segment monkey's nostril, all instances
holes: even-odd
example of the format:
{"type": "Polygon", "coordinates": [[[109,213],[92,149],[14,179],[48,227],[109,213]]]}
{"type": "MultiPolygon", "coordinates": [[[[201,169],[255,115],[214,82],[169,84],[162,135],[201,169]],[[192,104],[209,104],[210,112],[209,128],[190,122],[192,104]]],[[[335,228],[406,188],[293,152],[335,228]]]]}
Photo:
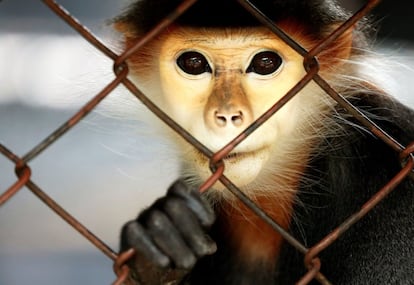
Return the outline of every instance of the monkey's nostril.
{"type": "Polygon", "coordinates": [[[238,114],[232,116],[231,119],[234,126],[238,126],[237,127],[242,125],[243,121],[243,116],[241,111],[239,111],[238,114]]]}
{"type": "Polygon", "coordinates": [[[221,115],[219,115],[216,111],[215,120],[216,124],[220,127],[225,127],[227,122],[227,120],[225,116],[221,115]]]}
{"type": "Polygon", "coordinates": [[[242,125],[243,123],[243,113],[240,111],[231,114],[223,113],[219,113],[217,110],[215,113],[215,121],[217,125],[217,126],[221,127],[232,126],[238,127],[242,125]]]}

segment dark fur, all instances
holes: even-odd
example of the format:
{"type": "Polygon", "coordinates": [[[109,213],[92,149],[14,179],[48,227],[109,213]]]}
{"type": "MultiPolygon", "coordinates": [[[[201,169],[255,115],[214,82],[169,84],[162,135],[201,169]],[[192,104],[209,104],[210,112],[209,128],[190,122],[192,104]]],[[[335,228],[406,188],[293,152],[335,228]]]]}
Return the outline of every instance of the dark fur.
{"type": "MultiPolygon", "coordinates": [[[[267,0],[253,0],[252,2],[271,19],[276,22],[287,18],[291,19],[294,18],[311,29],[312,34],[319,34],[326,25],[342,21],[345,17],[345,12],[338,7],[333,0],[292,0],[288,1],[278,0],[271,1],[267,0]]],[[[199,0],[183,15],[178,19],[177,23],[181,25],[199,26],[206,27],[235,27],[258,26],[259,22],[244,9],[240,6],[236,0],[199,0]]],[[[146,0],[142,1],[138,1],[129,7],[125,13],[118,20],[133,23],[140,32],[144,33],[153,27],[178,5],[183,1],[173,0],[146,0]]]]}
{"type": "MultiPolygon", "coordinates": [[[[352,124],[346,124],[343,136],[332,137],[322,142],[322,147],[325,151],[314,157],[308,166],[308,170],[304,177],[312,177],[315,183],[309,184],[309,180],[303,181],[298,193],[300,203],[296,205],[294,213],[295,219],[290,229],[295,237],[309,247],[315,245],[348,217],[354,213],[401,170],[401,164],[397,153],[379,139],[367,131],[363,131],[352,124]]],[[[352,227],[338,240],[319,255],[322,263],[322,272],[335,285],[388,284],[414,284],[414,215],[414,181],[411,174],[399,186],[364,218],[352,227]]],[[[303,260],[304,256],[285,242],[278,259],[278,266],[276,270],[267,268],[267,264],[244,263],[235,253],[230,242],[222,231],[221,209],[216,209],[217,220],[208,233],[217,244],[217,252],[200,259],[181,284],[265,285],[274,284],[295,284],[306,272],[303,260]]],[[[414,112],[401,104],[379,95],[362,95],[351,102],[358,106],[373,118],[379,126],[405,146],[414,141],[414,112]]],[[[139,240],[143,237],[128,234],[124,227],[122,239],[122,250],[131,247],[131,240],[139,240]]],[[[165,211],[156,203],[143,213],[150,211],[165,211]]],[[[182,215],[192,215],[189,210],[182,208],[182,215]]],[[[144,274],[154,274],[151,270],[145,269],[144,274]]],[[[138,262],[134,265],[139,268],[144,265],[138,262]]],[[[148,284],[159,284],[152,279],[148,284]]],[[[151,224],[145,225],[151,233],[151,224]]],[[[142,214],[137,220],[142,220],[142,214]]]]}
{"type": "MultiPolygon", "coordinates": [[[[299,205],[295,206],[294,219],[290,229],[296,237],[310,247],[318,242],[359,208],[401,170],[398,154],[383,142],[368,132],[349,124],[345,126],[344,135],[327,138],[321,142],[321,149],[325,150],[314,157],[308,166],[304,177],[311,177],[315,182],[309,185],[309,180],[303,181],[298,193],[299,205]]],[[[333,284],[414,284],[414,184],[413,179],[408,178],[388,197],[362,220],[354,226],[342,237],[330,247],[321,253],[322,271],[333,284]]],[[[209,232],[217,243],[218,251],[213,255],[201,258],[184,282],[194,284],[225,284],[229,285],[252,284],[258,285],[277,284],[295,284],[306,272],[303,262],[303,256],[289,245],[285,244],[278,259],[278,267],[277,271],[267,269],[265,264],[247,265],[234,254],[229,243],[220,231],[220,209],[217,209],[217,221],[209,232]]],[[[321,35],[327,25],[341,22],[346,14],[336,6],[333,1],[312,0],[306,1],[273,1],[257,0],[253,2],[275,21],[293,17],[305,25],[314,34],[321,35]]],[[[365,110],[381,127],[402,144],[406,145],[414,140],[414,112],[400,104],[380,95],[362,95],[351,102],[365,110]]],[[[217,27],[255,26],[259,23],[233,0],[201,0],[177,21],[182,25],[217,27]]],[[[181,1],[174,0],[147,0],[134,3],[118,21],[132,23],[139,33],[144,33],[157,23],[181,1]]],[[[134,237],[126,235],[124,230],[122,249],[126,249],[134,237]]],[[[363,37],[357,41],[365,41],[363,37]]]]}
{"type": "MultiPolygon", "coordinates": [[[[291,232],[308,246],[314,245],[349,216],[356,211],[401,170],[398,154],[380,140],[368,132],[364,132],[349,125],[345,136],[327,139],[324,144],[334,147],[314,158],[309,166],[307,175],[311,176],[318,182],[308,186],[308,181],[303,183],[298,196],[304,204],[295,208],[296,221],[291,225],[291,232]]],[[[362,220],[350,229],[346,234],[320,255],[322,263],[322,271],[333,284],[414,284],[414,180],[408,178],[388,197],[362,220]]],[[[288,244],[284,246],[279,259],[277,272],[270,272],[260,265],[255,268],[245,267],[242,262],[228,250],[232,246],[227,244],[219,232],[215,232],[213,227],[212,236],[218,243],[218,251],[215,255],[206,257],[197,264],[190,278],[192,284],[295,284],[306,272],[303,260],[303,255],[299,253],[288,244]]],[[[404,145],[414,141],[414,112],[398,103],[375,96],[363,96],[353,101],[354,104],[368,108],[370,112],[381,118],[376,122],[404,145]]]]}

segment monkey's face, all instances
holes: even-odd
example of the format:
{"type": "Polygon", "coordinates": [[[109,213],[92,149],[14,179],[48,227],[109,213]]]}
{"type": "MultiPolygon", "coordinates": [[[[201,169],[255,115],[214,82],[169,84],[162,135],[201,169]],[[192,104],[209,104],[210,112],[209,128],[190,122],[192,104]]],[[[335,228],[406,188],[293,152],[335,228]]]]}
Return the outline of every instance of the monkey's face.
{"type": "MultiPolygon", "coordinates": [[[[151,47],[154,53],[158,53],[151,61],[151,65],[146,74],[147,81],[143,86],[143,90],[169,115],[196,138],[214,152],[218,151],[238,135],[287,93],[305,74],[303,66],[303,58],[272,33],[264,29],[198,29],[173,27],[162,35],[160,40],[151,47]]],[[[269,120],[234,149],[225,159],[225,173],[237,186],[244,186],[254,181],[269,162],[270,157],[274,157],[293,154],[280,153],[285,149],[290,149],[291,137],[300,120],[302,110],[307,108],[305,99],[295,98],[290,101],[269,120]]],[[[186,170],[196,174],[204,180],[211,175],[208,159],[186,143],[180,141],[184,149],[186,170]]]]}

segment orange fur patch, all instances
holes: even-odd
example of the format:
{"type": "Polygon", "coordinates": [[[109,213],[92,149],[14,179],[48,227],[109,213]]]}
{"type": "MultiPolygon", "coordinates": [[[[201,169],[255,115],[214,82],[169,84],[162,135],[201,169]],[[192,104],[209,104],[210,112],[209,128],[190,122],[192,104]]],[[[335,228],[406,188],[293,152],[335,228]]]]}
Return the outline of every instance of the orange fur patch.
{"type": "MultiPolygon", "coordinates": [[[[271,266],[275,266],[283,240],[282,236],[277,232],[273,228],[240,202],[235,205],[227,205],[222,207],[223,213],[219,218],[221,222],[223,234],[228,236],[231,241],[241,260],[248,263],[252,262],[254,263],[259,262],[271,266]]],[[[278,201],[277,197],[260,197],[253,201],[284,229],[288,229],[291,219],[292,205],[292,201],[278,201]]]]}
{"type": "MultiPolygon", "coordinates": [[[[275,266],[283,240],[280,234],[239,201],[223,202],[219,219],[223,228],[222,231],[229,239],[242,260],[248,262],[260,262],[275,266]]],[[[282,227],[288,230],[292,217],[292,212],[294,200],[294,194],[292,190],[297,188],[298,181],[303,170],[303,164],[308,160],[309,149],[301,148],[295,152],[296,159],[301,163],[293,163],[283,166],[292,168],[285,172],[291,175],[284,177],[278,176],[285,181],[274,181],[274,185],[286,185],[291,191],[281,194],[280,189],[264,196],[255,197],[254,187],[251,192],[255,203],[282,227]]],[[[147,70],[159,65],[153,63],[160,54],[160,47],[159,42],[166,36],[173,34],[177,27],[172,25],[162,34],[141,49],[128,60],[132,70],[144,78],[153,74],[147,70]]],[[[341,60],[349,58],[352,48],[352,31],[350,30],[326,47],[318,56],[322,74],[340,66],[341,60]]],[[[310,50],[319,44],[321,40],[309,34],[306,28],[292,21],[287,21],[278,24],[283,30],[302,45],[305,49],[310,50]]],[[[125,45],[127,49],[133,46],[139,36],[128,30],[125,34],[125,45]]],[[[204,29],[202,35],[207,35],[208,31],[204,29]]],[[[214,30],[209,34],[214,38],[214,30]]],[[[336,27],[331,27],[331,32],[336,27]]],[[[181,44],[178,39],[177,45],[181,44]]]]}
{"type": "MultiPolygon", "coordinates": [[[[353,31],[351,27],[342,34],[334,41],[324,47],[320,54],[316,55],[319,61],[321,73],[328,72],[334,65],[335,69],[341,65],[341,61],[347,59],[351,56],[353,41],[353,31]]],[[[314,48],[322,43],[325,39],[327,37],[339,27],[341,23],[335,24],[331,26],[327,27],[326,31],[323,36],[323,38],[317,38],[309,33],[303,25],[297,22],[290,20],[286,20],[277,24],[285,32],[308,51],[310,51],[314,48]]]]}

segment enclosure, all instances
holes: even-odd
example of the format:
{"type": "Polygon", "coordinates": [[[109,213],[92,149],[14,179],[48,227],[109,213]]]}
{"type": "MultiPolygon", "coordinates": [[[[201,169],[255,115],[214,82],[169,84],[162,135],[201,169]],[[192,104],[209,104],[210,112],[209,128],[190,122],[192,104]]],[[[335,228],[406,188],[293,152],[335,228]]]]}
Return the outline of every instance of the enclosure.
{"type": "MultiPolygon", "coordinates": [[[[73,4],[66,0],[59,4],[53,1],[9,2],[0,3],[0,184],[0,283],[5,284],[78,284],[101,284],[125,278],[126,270],[117,252],[117,239],[122,223],[134,216],[138,210],[163,192],[177,176],[177,166],[168,149],[154,137],[147,137],[147,126],[134,117],[121,119],[106,115],[106,104],[119,93],[127,94],[132,101],[141,102],[208,157],[216,166],[210,179],[205,183],[204,188],[219,179],[237,196],[278,231],[282,230],[259,208],[239,193],[238,189],[222,175],[223,166],[220,162],[240,141],[280,108],[278,101],[255,126],[244,132],[219,152],[213,153],[200,144],[165,115],[128,80],[125,60],[151,38],[175,20],[168,17],[130,50],[121,51],[108,28],[102,29],[96,27],[105,24],[104,20],[116,15],[125,3],[112,3],[120,1],[85,1],[73,4]],[[110,271],[115,260],[117,277],[110,271]],[[36,15],[47,15],[46,19],[36,20],[36,15]],[[89,31],[90,26],[98,33],[99,38],[89,31]]],[[[397,152],[410,161],[396,176],[396,180],[378,190],[378,197],[391,190],[412,171],[414,145],[403,146],[381,131],[326,83],[318,73],[318,67],[313,61],[329,42],[333,41],[348,27],[373,10],[381,13],[388,4],[396,11],[409,11],[412,4],[387,1],[354,1],[343,1],[354,13],[347,23],[309,51],[305,51],[275,26],[265,23],[275,33],[286,40],[288,44],[302,54],[309,67],[307,76],[283,98],[288,101],[311,79],[316,82],[365,126],[397,152]]],[[[401,27],[411,27],[405,14],[396,14],[395,31],[389,27],[381,35],[384,42],[378,47],[382,53],[394,53],[398,49],[401,63],[414,66],[413,53],[407,35],[401,27]]],[[[356,222],[379,201],[373,200],[318,244],[308,249],[286,232],[282,233],[285,239],[294,246],[309,260],[318,260],[317,256],[351,225],[356,222]]],[[[396,81],[397,97],[413,106],[414,100],[408,87],[414,73],[408,66],[391,72],[396,81]]],[[[302,285],[314,278],[322,280],[319,264],[315,263],[302,281],[302,285]]],[[[179,15],[196,1],[186,0],[176,9],[179,15]]],[[[249,1],[238,1],[264,22],[266,21],[249,5],[249,1]]],[[[392,19],[392,15],[385,15],[384,26],[388,17],[392,19]]]]}

